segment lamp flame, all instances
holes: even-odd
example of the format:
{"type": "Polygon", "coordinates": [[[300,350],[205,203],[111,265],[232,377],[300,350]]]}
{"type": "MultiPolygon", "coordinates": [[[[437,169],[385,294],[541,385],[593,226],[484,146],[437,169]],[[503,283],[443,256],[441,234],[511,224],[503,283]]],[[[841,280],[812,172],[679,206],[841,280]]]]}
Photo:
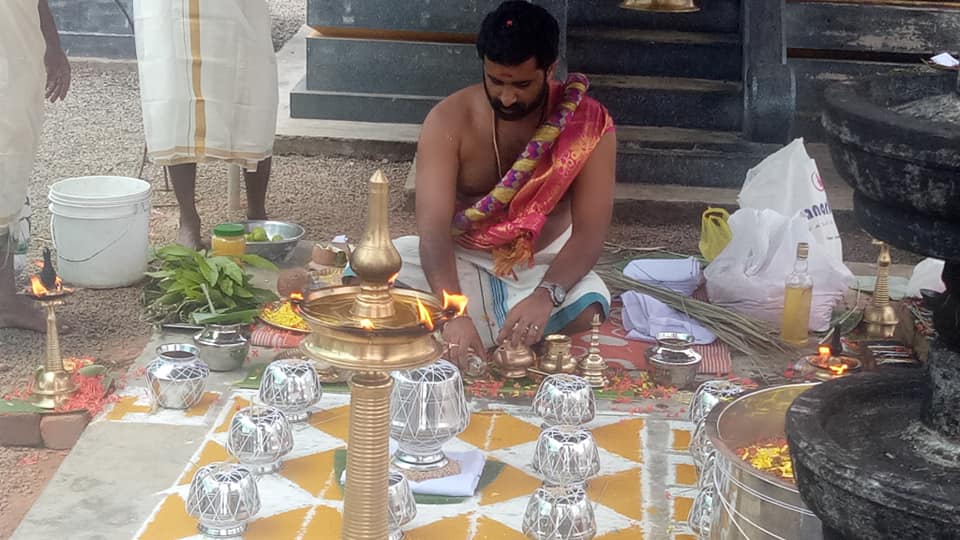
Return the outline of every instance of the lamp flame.
{"type": "Polygon", "coordinates": [[[424,325],[428,330],[432,331],[435,326],[432,318],[429,312],[419,299],[417,299],[418,322],[424,325]]]}
{"type": "Polygon", "coordinates": [[[823,358],[829,358],[832,354],[831,348],[830,347],[825,345],[822,345],[818,347],[818,352],[820,357],[823,358]]]}
{"type": "Polygon", "coordinates": [[[398,278],[399,274],[400,273],[395,273],[387,280],[389,286],[393,286],[398,278]]]}
{"type": "Polygon", "coordinates": [[[299,292],[294,292],[290,293],[289,298],[292,302],[301,302],[305,299],[304,298],[303,294],[299,292]]]}
{"type": "Polygon", "coordinates": [[[463,295],[453,294],[443,291],[443,308],[444,312],[455,311],[455,316],[462,316],[466,310],[468,302],[468,298],[463,295]]]}
{"type": "Polygon", "coordinates": [[[63,292],[62,281],[59,276],[55,278],[55,286],[52,291],[44,286],[39,276],[34,275],[30,277],[31,285],[31,289],[34,296],[39,297],[44,297],[55,293],[63,292]]]}
{"type": "Polygon", "coordinates": [[[830,371],[836,376],[843,375],[847,371],[848,367],[846,364],[842,363],[838,365],[833,365],[829,366],[830,371]]]}
{"type": "Polygon", "coordinates": [[[359,324],[361,328],[370,331],[374,331],[375,327],[373,323],[370,319],[361,319],[359,324]]]}

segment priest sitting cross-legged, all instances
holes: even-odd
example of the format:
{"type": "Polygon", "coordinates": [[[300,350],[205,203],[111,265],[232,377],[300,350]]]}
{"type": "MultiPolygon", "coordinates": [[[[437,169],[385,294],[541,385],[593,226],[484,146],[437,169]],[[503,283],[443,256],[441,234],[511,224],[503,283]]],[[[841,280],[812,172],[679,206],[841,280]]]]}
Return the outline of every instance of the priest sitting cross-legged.
{"type": "Polygon", "coordinates": [[[555,18],[543,8],[524,1],[508,1],[485,18],[476,44],[482,64],[483,82],[461,90],[441,101],[426,117],[419,139],[416,174],[416,214],[419,237],[402,237],[395,242],[404,263],[397,281],[413,288],[467,295],[469,301],[467,315],[447,322],[442,335],[450,348],[450,359],[462,364],[470,352],[485,358],[489,349],[505,342],[535,344],[549,333],[572,333],[588,329],[595,314],[608,315],[610,294],[592,268],[599,258],[611,219],[615,178],[616,141],[612,119],[602,105],[585,95],[589,84],[584,75],[572,74],[564,84],[552,80],[558,61],[559,27],[555,18]]]}

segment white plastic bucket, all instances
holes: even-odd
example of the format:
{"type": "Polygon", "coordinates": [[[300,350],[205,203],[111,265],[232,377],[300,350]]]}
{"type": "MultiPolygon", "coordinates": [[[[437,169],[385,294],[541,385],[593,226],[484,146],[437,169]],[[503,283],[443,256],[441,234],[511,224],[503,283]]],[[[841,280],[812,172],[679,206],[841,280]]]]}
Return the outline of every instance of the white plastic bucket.
{"type": "Polygon", "coordinates": [[[139,179],[111,176],[90,176],[61,180],[50,187],[48,196],[51,215],[51,231],[56,249],[58,271],[66,284],[91,288],[111,288],[128,286],[141,280],[147,268],[149,246],[148,233],[152,191],[149,183],[139,179]]]}

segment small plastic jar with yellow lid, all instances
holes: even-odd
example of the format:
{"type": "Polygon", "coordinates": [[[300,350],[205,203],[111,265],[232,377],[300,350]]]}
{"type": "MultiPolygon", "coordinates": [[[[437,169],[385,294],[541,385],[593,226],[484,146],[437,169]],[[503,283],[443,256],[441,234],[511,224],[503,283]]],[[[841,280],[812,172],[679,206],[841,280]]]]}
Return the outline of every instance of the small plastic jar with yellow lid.
{"type": "Polygon", "coordinates": [[[213,230],[212,243],[212,250],[214,255],[221,256],[241,256],[245,254],[246,247],[245,230],[243,226],[239,224],[228,224],[217,225],[213,230]]]}

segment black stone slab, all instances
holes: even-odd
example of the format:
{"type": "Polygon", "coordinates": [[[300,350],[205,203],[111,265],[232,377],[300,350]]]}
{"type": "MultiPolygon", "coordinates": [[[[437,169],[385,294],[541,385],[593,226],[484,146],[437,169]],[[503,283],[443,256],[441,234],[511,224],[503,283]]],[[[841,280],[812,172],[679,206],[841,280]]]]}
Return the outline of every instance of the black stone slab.
{"type": "Polygon", "coordinates": [[[307,39],[307,89],[316,91],[442,96],[481,81],[481,64],[474,45],[462,44],[327,38],[312,37],[307,39]]]}
{"type": "Polygon", "coordinates": [[[956,36],[960,36],[960,8],[917,6],[812,2],[791,2],[786,5],[785,21],[788,47],[813,49],[925,54],[959,48],[956,36]]]}
{"type": "Polygon", "coordinates": [[[618,124],[629,124],[653,126],[667,126],[725,131],[736,131],[740,129],[743,103],[740,83],[696,79],[600,75],[590,75],[591,84],[590,95],[605,105],[618,124]]]}
{"type": "MultiPolygon", "coordinates": [[[[930,458],[926,449],[939,441],[920,422],[926,378],[921,370],[887,368],[881,372],[854,375],[821,384],[799,396],[788,409],[786,427],[795,475],[802,498],[837,538],[852,540],[953,540],[960,537],[960,469],[930,458]]],[[[938,439],[948,448],[951,442],[938,439]]]]}
{"type": "Polygon", "coordinates": [[[853,83],[842,83],[829,87],[825,94],[826,107],[824,123],[836,167],[847,182],[862,195],[889,206],[900,207],[933,217],[960,222],[960,125],[948,122],[933,122],[896,112],[893,108],[904,103],[931,96],[947,95],[952,98],[957,78],[952,74],[927,74],[929,75],[872,77],[853,83]]]}
{"type": "Polygon", "coordinates": [[[854,192],[854,213],[857,221],[864,230],[874,237],[906,251],[941,259],[957,258],[960,253],[960,221],[949,221],[935,219],[923,214],[891,206],[887,206],[868,198],[859,192],[854,192]]]}
{"type": "Polygon", "coordinates": [[[571,2],[569,8],[570,27],[599,26],[612,26],[639,29],[672,30],[706,32],[735,33],[739,31],[740,21],[740,0],[697,0],[701,11],[693,13],[658,13],[623,9],[619,7],[623,0],[592,0],[571,2]]]}
{"type": "Polygon", "coordinates": [[[606,27],[572,28],[568,36],[568,61],[570,70],[591,73],[699,78],[741,81],[741,47],[738,34],[715,34],[645,30],[606,27]]]}
{"type": "Polygon", "coordinates": [[[303,79],[290,94],[291,118],[298,118],[351,121],[364,122],[404,123],[421,124],[431,108],[442,100],[444,96],[420,96],[401,94],[377,94],[317,91],[307,90],[303,79]]]}
{"type": "MultiPolygon", "coordinates": [[[[427,0],[307,0],[307,24],[317,27],[335,27],[430,32],[476,33],[485,15],[499,6],[502,0],[465,0],[449,1],[427,0]]],[[[543,6],[558,18],[562,30],[567,27],[567,0],[534,0],[533,3],[543,6]]]]}

